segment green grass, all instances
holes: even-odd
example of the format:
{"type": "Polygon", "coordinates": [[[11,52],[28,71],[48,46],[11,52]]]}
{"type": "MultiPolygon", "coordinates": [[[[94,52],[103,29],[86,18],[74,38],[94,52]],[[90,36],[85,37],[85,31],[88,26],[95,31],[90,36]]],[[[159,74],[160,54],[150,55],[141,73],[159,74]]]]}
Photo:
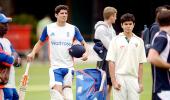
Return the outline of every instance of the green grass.
{"type": "MultiPolygon", "coordinates": [[[[49,84],[48,86],[49,81],[49,77],[48,72],[49,67],[47,63],[45,63],[35,62],[31,64],[31,67],[29,73],[29,82],[26,94],[26,100],[50,100],[49,89],[49,84]]],[[[143,82],[144,80],[144,91],[141,95],[141,100],[151,100],[151,83],[152,85],[151,77],[151,73],[150,66],[149,64],[145,64],[144,67],[143,82]]],[[[17,89],[19,88],[19,84],[25,69],[24,65],[25,66],[27,65],[23,64],[23,66],[15,69],[16,71],[16,81],[17,89]]],[[[95,67],[95,64],[91,64],[81,63],[82,64],[77,64],[75,65],[75,69],[93,68],[95,67]]],[[[76,88],[75,83],[75,79],[73,85],[74,99],[75,97],[75,92],[76,88]]]]}

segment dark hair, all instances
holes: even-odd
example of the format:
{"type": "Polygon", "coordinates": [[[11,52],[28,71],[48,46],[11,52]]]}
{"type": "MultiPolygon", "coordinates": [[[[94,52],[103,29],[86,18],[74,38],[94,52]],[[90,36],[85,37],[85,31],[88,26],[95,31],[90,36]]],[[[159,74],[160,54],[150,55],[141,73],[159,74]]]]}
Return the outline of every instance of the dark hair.
{"type": "Polygon", "coordinates": [[[167,9],[167,5],[163,5],[165,6],[160,6],[156,8],[155,12],[155,16],[156,15],[162,11],[163,9],[167,9]]]}
{"type": "Polygon", "coordinates": [[[170,26],[170,10],[166,10],[168,11],[162,11],[157,15],[156,20],[158,22],[159,26],[170,26]]]}
{"type": "Polygon", "coordinates": [[[55,12],[57,15],[60,11],[61,10],[67,10],[68,12],[69,8],[67,5],[58,5],[57,7],[56,5],[55,12]]]}
{"type": "Polygon", "coordinates": [[[127,13],[123,15],[122,14],[120,21],[122,23],[126,22],[127,21],[133,21],[131,22],[135,23],[135,18],[133,14],[127,13]]]}
{"type": "Polygon", "coordinates": [[[164,5],[165,8],[169,10],[170,10],[170,5],[164,5]]]}

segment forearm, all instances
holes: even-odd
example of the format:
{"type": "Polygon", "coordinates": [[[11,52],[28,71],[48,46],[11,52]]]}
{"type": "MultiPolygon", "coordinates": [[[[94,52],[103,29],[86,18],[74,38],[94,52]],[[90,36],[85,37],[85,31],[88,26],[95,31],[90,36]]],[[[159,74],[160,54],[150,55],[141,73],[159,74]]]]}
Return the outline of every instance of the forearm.
{"type": "Polygon", "coordinates": [[[13,55],[14,59],[17,59],[19,56],[17,52],[12,52],[12,57],[13,55]]]}
{"type": "Polygon", "coordinates": [[[5,62],[12,64],[14,59],[13,58],[13,57],[4,53],[0,53],[0,62],[5,62]],[[10,61],[11,62],[9,62],[9,61],[10,61]]]}
{"type": "Polygon", "coordinates": [[[88,45],[84,40],[80,43],[85,47],[86,53],[90,53],[88,51],[88,45]]]}
{"type": "Polygon", "coordinates": [[[34,55],[38,52],[39,52],[44,43],[39,40],[35,45],[31,53],[35,54],[34,55]]]}
{"type": "Polygon", "coordinates": [[[112,83],[116,82],[115,71],[115,63],[111,61],[109,61],[109,71],[112,83]]]}
{"type": "Polygon", "coordinates": [[[152,49],[150,49],[148,57],[149,62],[155,65],[156,65],[156,67],[164,68],[169,69],[170,68],[170,64],[163,60],[160,56],[156,50],[152,49]]]}
{"type": "Polygon", "coordinates": [[[141,63],[139,64],[138,75],[138,82],[141,83],[142,83],[143,73],[143,64],[141,63]]]}
{"type": "Polygon", "coordinates": [[[157,66],[155,67],[165,68],[169,69],[170,68],[170,64],[166,63],[168,62],[163,61],[163,59],[158,56],[156,57],[149,58],[149,61],[153,64],[157,66]]]}

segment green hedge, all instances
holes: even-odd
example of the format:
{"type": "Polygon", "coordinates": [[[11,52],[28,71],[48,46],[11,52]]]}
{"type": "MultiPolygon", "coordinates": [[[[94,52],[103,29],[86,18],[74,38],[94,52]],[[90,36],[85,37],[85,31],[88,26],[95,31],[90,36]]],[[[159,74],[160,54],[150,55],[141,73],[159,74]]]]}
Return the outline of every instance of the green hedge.
{"type": "Polygon", "coordinates": [[[20,14],[13,16],[13,20],[12,23],[22,25],[30,24],[32,28],[31,37],[31,46],[32,46],[36,43],[37,39],[36,30],[38,20],[32,15],[30,14],[23,13],[21,14],[20,14]]]}

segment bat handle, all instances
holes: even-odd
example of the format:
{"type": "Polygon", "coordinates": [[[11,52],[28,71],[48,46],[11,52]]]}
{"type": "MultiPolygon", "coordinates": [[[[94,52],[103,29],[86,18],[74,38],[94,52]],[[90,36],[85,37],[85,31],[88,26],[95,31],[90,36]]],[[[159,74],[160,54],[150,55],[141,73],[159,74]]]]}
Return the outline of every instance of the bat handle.
{"type": "Polygon", "coordinates": [[[100,91],[102,91],[105,83],[106,77],[106,73],[104,72],[101,73],[103,74],[102,77],[101,84],[99,90],[100,91]]]}
{"type": "Polygon", "coordinates": [[[28,62],[26,68],[25,74],[23,75],[28,75],[29,68],[30,66],[30,62],[28,62]]]}

